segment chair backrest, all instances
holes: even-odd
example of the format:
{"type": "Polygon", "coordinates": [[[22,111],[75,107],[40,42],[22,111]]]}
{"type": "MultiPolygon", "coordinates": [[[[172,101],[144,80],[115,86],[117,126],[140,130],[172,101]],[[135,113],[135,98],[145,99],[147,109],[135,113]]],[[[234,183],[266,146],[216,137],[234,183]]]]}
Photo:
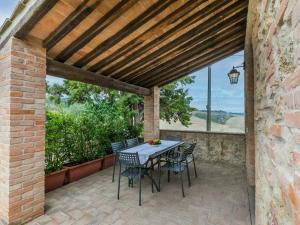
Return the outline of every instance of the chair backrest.
{"type": "Polygon", "coordinates": [[[116,153],[125,149],[126,147],[124,142],[122,141],[118,142],[111,143],[111,146],[114,153],[116,153]]]}
{"type": "Polygon", "coordinates": [[[133,138],[131,139],[127,139],[126,142],[128,148],[129,148],[139,145],[139,143],[138,138],[133,138]]]}
{"type": "Polygon", "coordinates": [[[120,165],[124,165],[126,166],[133,167],[140,166],[140,163],[138,153],[132,153],[122,152],[118,152],[117,154],[120,165]]]}
{"type": "Polygon", "coordinates": [[[184,148],[182,152],[181,153],[180,157],[180,161],[184,161],[186,160],[188,156],[192,154],[195,148],[196,144],[197,143],[192,143],[194,144],[190,144],[189,146],[182,147],[184,148]]]}
{"type": "Polygon", "coordinates": [[[182,141],[182,138],[179,136],[174,137],[176,136],[167,136],[166,139],[172,141],[182,141]]]}

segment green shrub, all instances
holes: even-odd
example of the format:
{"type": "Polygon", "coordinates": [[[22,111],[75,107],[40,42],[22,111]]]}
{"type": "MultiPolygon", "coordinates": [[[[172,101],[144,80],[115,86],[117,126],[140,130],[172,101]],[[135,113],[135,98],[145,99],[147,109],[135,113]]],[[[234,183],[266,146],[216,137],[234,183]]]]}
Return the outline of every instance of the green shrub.
{"type": "Polygon", "coordinates": [[[135,125],[130,124],[130,116],[119,109],[117,105],[111,105],[105,102],[100,103],[96,105],[92,104],[75,104],[70,107],[62,106],[47,111],[46,132],[46,173],[48,173],[61,169],[64,164],[74,165],[95,159],[111,153],[111,142],[117,141],[139,136],[142,131],[142,124],[135,125]]]}

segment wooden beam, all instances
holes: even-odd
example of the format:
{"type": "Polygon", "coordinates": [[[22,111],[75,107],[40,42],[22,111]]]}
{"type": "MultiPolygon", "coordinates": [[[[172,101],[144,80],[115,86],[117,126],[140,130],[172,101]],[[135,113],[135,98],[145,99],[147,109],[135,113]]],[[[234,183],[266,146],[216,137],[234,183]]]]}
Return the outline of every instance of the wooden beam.
{"type": "Polygon", "coordinates": [[[139,77],[143,77],[147,74],[154,73],[159,69],[168,65],[166,64],[175,64],[176,58],[181,57],[178,62],[182,61],[182,57],[185,57],[185,55],[192,51],[202,51],[199,49],[205,49],[205,47],[210,45],[209,41],[217,35],[223,34],[230,33],[232,29],[240,29],[246,22],[246,15],[240,13],[221,23],[215,26],[191,40],[186,42],[182,45],[179,45],[178,48],[173,49],[167,54],[157,58],[149,64],[144,66],[138,71],[133,71],[128,74],[125,74],[118,79],[122,79],[127,82],[128,81],[139,79],[139,77]],[[206,45],[203,44],[205,41],[206,45]]]}
{"type": "Polygon", "coordinates": [[[238,12],[245,10],[246,12],[247,4],[246,5],[244,1],[238,1],[238,2],[233,5],[232,6],[231,4],[229,8],[224,8],[224,10],[214,15],[213,18],[209,19],[188,31],[188,32],[183,34],[179,37],[177,38],[153,52],[148,55],[141,60],[137,61],[136,63],[132,64],[125,69],[119,72],[114,74],[112,77],[117,78],[117,79],[125,74],[126,74],[153,60],[161,55],[166,53],[171,50],[177,47],[183,43],[191,39],[196,37],[212,26],[217,23],[219,23],[225,19],[223,18],[225,18],[233,13],[240,13],[238,12]]]}
{"type": "Polygon", "coordinates": [[[91,0],[83,0],[71,14],[59,25],[59,27],[49,34],[47,38],[44,40],[43,45],[47,50],[51,48],[55,45],[69,33],[89,15],[94,11],[103,0],[98,0],[93,4],[90,6],[86,7],[87,3],[91,0]]]}
{"type": "Polygon", "coordinates": [[[204,51],[199,54],[195,57],[177,64],[161,73],[156,74],[151,77],[145,77],[144,81],[142,82],[134,82],[136,83],[140,83],[144,86],[148,86],[147,85],[160,79],[164,79],[171,76],[173,74],[185,69],[194,67],[195,63],[196,64],[202,63],[207,58],[214,56],[220,52],[222,53],[228,51],[229,51],[237,45],[238,45],[244,40],[245,34],[241,34],[233,38],[229,38],[220,44],[212,46],[208,48],[204,51]]]}
{"type": "Polygon", "coordinates": [[[82,48],[87,44],[95,37],[99,34],[117,19],[126,11],[132,7],[138,0],[121,0],[118,4],[114,6],[111,10],[102,17],[92,26],[88,29],[74,41],[65,48],[55,59],[61,62],[65,62],[68,59],[76,52],[82,48]]]}
{"type": "MultiPolygon", "coordinates": [[[[208,5],[192,15],[190,17],[186,18],[181,22],[158,37],[148,43],[144,46],[134,52],[121,61],[120,61],[109,68],[103,71],[103,74],[111,76],[118,77],[121,72],[118,73],[117,72],[121,69],[129,64],[150,50],[151,50],[158,45],[162,43],[174,35],[179,31],[182,30],[192,24],[195,23],[208,16],[213,12],[221,7],[223,7],[231,1],[228,0],[222,0],[215,2],[208,5]]],[[[132,69],[129,69],[125,71],[129,71],[132,69]]],[[[122,72],[123,73],[125,74],[127,72],[122,72]]]]}
{"type": "Polygon", "coordinates": [[[159,83],[154,84],[154,86],[158,86],[160,87],[172,82],[181,78],[189,74],[191,74],[202,69],[223,59],[229,56],[237,53],[244,49],[244,45],[242,43],[241,45],[234,48],[230,51],[223,54],[221,54],[207,61],[200,65],[195,66],[195,67],[188,70],[184,71],[179,74],[175,75],[171,78],[167,80],[163,81],[159,83]]]}
{"type": "Polygon", "coordinates": [[[213,35],[208,35],[206,39],[203,42],[200,38],[197,45],[195,45],[190,49],[175,56],[171,57],[166,61],[160,65],[154,68],[146,73],[142,74],[138,77],[136,77],[126,81],[127,82],[139,83],[144,79],[150,78],[158,74],[162,75],[167,71],[174,68],[179,65],[183,62],[188,61],[194,58],[199,56],[199,54],[203,54],[203,52],[209,51],[211,48],[224,46],[222,45],[231,41],[244,35],[245,31],[245,24],[243,23],[236,26],[230,27],[227,29],[223,29],[221,33],[216,33],[213,35]]]}
{"type": "Polygon", "coordinates": [[[12,23],[0,37],[0,48],[2,48],[12,36],[14,36],[18,38],[24,38],[32,29],[41,18],[56,4],[58,0],[32,0],[27,3],[25,7],[20,13],[12,22],[12,23]]]}
{"type": "Polygon", "coordinates": [[[16,32],[14,36],[20,39],[24,38],[43,17],[53,8],[58,1],[59,0],[46,0],[48,1],[43,1],[43,3],[33,10],[30,11],[24,20],[22,25],[18,31],[16,32]]]}
{"type": "Polygon", "coordinates": [[[189,62],[185,62],[182,64],[173,69],[168,73],[156,75],[156,79],[150,79],[146,80],[140,83],[146,87],[150,87],[155,84],[162,83],[160,82],[168,81],[171,79],[187,75],[192,72],[188,72],[190,71],[197,71],[195,70],[199,68],[199,65],[208,65],[211,59],[220,59],[219,56],[228,55],[232,54],[232,50],[236,50],[236,48],[240,49],[244,44],[244,38],[242,37],[233,42],[229,44],[226,43],[223,47],[214,48],[210,49],[210,51],[205,53],[203,56],[203,54],[189,62]]]}
{"type": "Polygon", "coordinates": [[[97,74],[69,65],[54,60],[47,58],[47,74],[59,77],[70,80],[78,81],[82,82],[96,85],[108,88],[116,89],[122,91],[134,93],[141,95],[150,95],[150,89],[145,88],[130,84],[123,82],[97,74]]]}
{"type": "Polygon", "coordinates": [[[179,21],[179,19],[183,17],[202,4],[208,1],[209,0],[189,0],[183,5],[168,15],[157,23],[155,24],[143,33],[123,46],[119,49],[95,64],[91,67],[89,69],[90,71],[95,72],[97,71],[100,72],[99,70],[112,63],[117,60],[119,60],[123,57],[124,57],[131,51],[138,46],[144,43],[143,39],[144,40],[145,40],[149,39],[147,38],[155,34],[167,26],[169,26],[178,21],[179,21]]]}
{"type": "Polygon", "coordinates": [[[167,8],[172,4],[176,2],[176,0],[165,0],[163,1],[158,1],[137,17],[129,23],[114,35],[103,42],[86,55],[79,60],[74,64],[77,67],[82,67],[87,64],[94,59],[119,42],[127,36],[136,30],[149,21],[154,17],[159,14],[167,8]]]}

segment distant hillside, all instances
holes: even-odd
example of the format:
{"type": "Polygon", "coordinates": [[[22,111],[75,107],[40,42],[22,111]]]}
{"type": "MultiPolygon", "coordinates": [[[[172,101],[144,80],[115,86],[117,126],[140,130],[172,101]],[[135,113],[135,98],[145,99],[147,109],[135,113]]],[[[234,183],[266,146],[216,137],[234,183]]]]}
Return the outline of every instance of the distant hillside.
{"type": "MultiPolygon", "coordinates": [[[[226,123],[230,118],[240,116],[244,116],[244,114],[242,113],[237,113],[227,112],[220,110],[216,111],[212,111],[211,114],[211,118],[212,122],[220,124],[226,124],[226,123]]],[[[193,112],[192,115],[201,119],[207,120],[207,114],[206,110],[198,110],[193,112]]]]}

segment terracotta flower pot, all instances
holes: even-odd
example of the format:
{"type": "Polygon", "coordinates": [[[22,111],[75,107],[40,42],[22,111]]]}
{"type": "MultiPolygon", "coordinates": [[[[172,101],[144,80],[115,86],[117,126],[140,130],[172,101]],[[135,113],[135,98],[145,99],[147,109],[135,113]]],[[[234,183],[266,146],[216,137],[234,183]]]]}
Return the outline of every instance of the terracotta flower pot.
{"type": "Polygon", "coordinates": [[[64,168],[66,169],[61,169],[63,170],[53,172],[45,176],[45,192],[48,192],[60,187],[63,186],[63,185],[65,181],[65,176],[68,169],[64,168]]]}
{"type": "Polygon", "coordinates": [[[101,159],[98,159],[73,166],[66,166],[66,168],[68,168],[67,176],[67,180],[69,183],[73,182],[82,178],[90,175],[101,170],[103,165],[103,158],[99,158],[101,159]]]}
{"type": "Polygon", "coordinates": [[[115,155],[113,154],[108,155],[104,156],[104,162],[103,169],[113,166],[114,161],[115,159],[115,155]]]}

